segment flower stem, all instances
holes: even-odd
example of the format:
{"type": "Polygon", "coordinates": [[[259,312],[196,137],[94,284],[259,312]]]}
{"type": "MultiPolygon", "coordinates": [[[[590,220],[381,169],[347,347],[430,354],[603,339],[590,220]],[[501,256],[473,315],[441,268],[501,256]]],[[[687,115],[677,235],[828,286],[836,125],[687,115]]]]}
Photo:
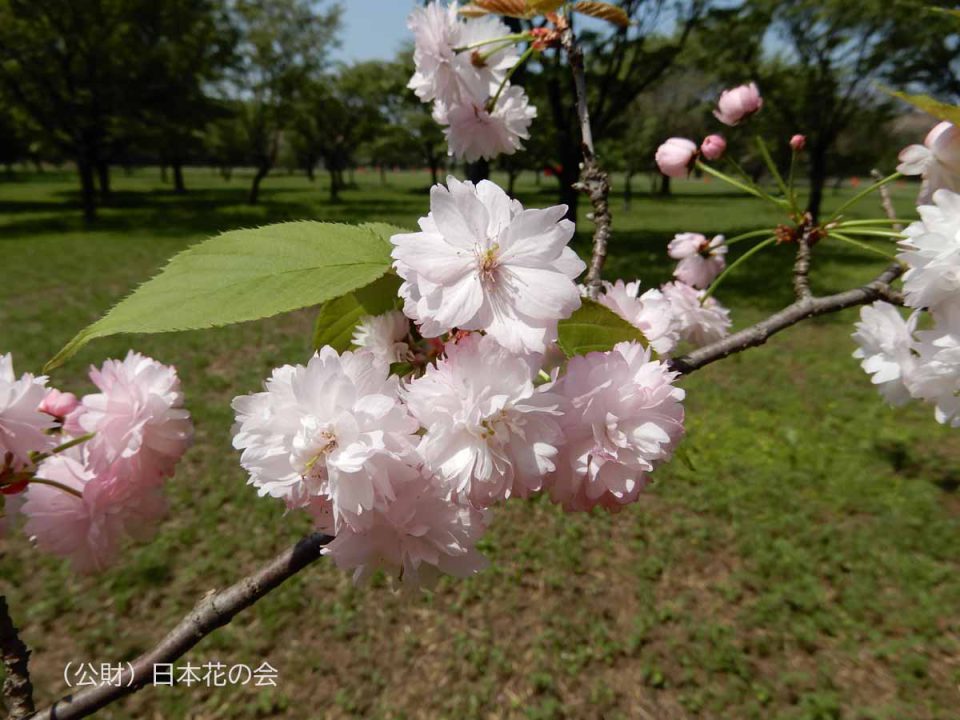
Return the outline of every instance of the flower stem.
{"type": "Polygon", "coordinates": [[[848,220],[841,221],[835,225],[838,227],[848,227],[869,225],[896,224],[901,224],[905,221],[895,218],[874,218],[872,219],[848,220]]]}
{"type": "Polygon", "coordinates": [[[789,207],[789,203],[785,200],[777,200],[754,185],[745,183],[738,180],[697,160],[696,167],[705,172],[713,176],[758,198],[767,200],[780,207],[789,207]]]}
{"type": "Polygon", "coordinates": [[[836,227],[851,235],[861,235],[878,237],[891,238],[899,240],[908,237],[900,233],[886,229],[852,226],[841,226],[836,227]]]}
{"type": "Polygon", "coordinates": [[[523,54],[515,65],[507,72],[496,93],[488,104],[488,112],[493,112],[500,96],[513,75],[517,70],[521,66],[530,58],[534,51],[534,49],[531,45],[523,54]]]}
{"type": "Polygon", "coordinates": [[[464,46],[454,48],[453,52],[461,52],[475,49],[496,43],[506,45],[531,39],[530,33],[518,33],[480,41],[464,46]]]}
{"type": "Polygon", "coordinates": [[[855,204],[868,195],[883,186],[903,176],[898,171],[872,184],[841,205],[832,215],[828,223],[838,218],[843,211],[849,207],[855,204]]]}
{"type": "Polygon", "coordinates": [[[755,138],[756,145],[765,164],[771,173],[784,197],[789,204],[794,212],[798,212],[785,182],[771,156],[765,142],[759,134],[755,138]]]}
{"type": "Polygon", "coordinates": [[[70,494],[78,498],[82,499],[82,493],[68,486],[56,481],[35,477],[30,480],[30,483],[36,483],[53,487],[70,494]]]}
{"type": "Polygon", "coordinates": [[[895,255],[882,251],[867,244],[854,239],[841,233],[830,231],[829,237],[835,238],[866,251],[879,255],[889,260],[896,260],[895,255]]]}
{"type": "Polygon", "coordinates": [[[714,281],[707,290],[701,300],[701,306],[713,294],[725,278],[735,269],[742,264],[759,251],[775,242],[777,238],[774,236],[768,238],[751,248],[726,268],[714,281]]]}
{"type": "Polygon", "coordinates": [[[767,229],[764,229],[747,232],[728,239],[725,239],[724,244],[728,246],[747,239],[764,236],[770,236],[774,234],[775,230],[771,228],[767,229]]]}

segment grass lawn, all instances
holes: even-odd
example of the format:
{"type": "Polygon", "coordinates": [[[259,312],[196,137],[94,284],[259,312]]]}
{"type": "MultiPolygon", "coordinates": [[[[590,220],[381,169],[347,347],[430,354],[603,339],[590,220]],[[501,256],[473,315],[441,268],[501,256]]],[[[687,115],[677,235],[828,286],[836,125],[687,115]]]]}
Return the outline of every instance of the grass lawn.
{"type": "MultiPolygon", "coordinates": [[[[955,719],[960,711],[960,444],[957,432],[936,425],[931,407],[887,408],[851,356],[855,309],[792,328],[762,347],[720,362],[686,379],[690,467],[678,460],[661,469],[643,500],[619,514],[566,515],[546,501],[512,502],[500,509],[483,545],[492,567],[471,581],[442,581],[434,592],[413,597],[392,592],[384,583],[356,590],[347,576],[321,561],[202,643],[183,661],[257,665],[266,660],[279,671],[278,687],[151,687],[100,714],[106,718],[510,718],[955,719]]],[[[63,694],[66,662],[123,662],[150,646],[207,591],[230,583],[295,540],[309,525],[249,489],[230,443],[231,397],[256,390],[273,366],[307,358],[312,313],[210,331],[97,341],[53,375],[55,385],[86,392],[86,365],[134,348],[179,366],[198,439],[169,488],[173,511],[153,543],[130,547],[119,565],[98,578],[75,577],[65,563],[32,551],[22,534],[0,541],[2,586],[33,655],[33,679],[41,705],[63,694]]],[[[385,221],[409,227],[428,209],[427,174],[394,174],[384,188],[374,173],[357,173],[358,187],[330,206],[323,184],[281,175],[265,180],[262,206],[244,206],[248,177],[226,183],[206,170],[188,173],[189,194],[174,196],[153,170],[115,176],[116,195],[94,231],[82,227],[74,177],[52,173],[0,183],[0,351],[14,350],[18,371],[35,370],[70,338],[186,245],[220,230],[290,219],[385,221]]],[[[617,199],[608,274],[657,285],[670,275],[666,244],[675,230],[737,233],[777,219],[763,207],[708,184],[690,180],[669,199],[638,197],[628,212],[617,199]]],[[[790,302],[791,249],[781,246],[758,256],[719,291],[741,327],[790,302]]],[[[814,253],[814,290],[842,290],[868,280],[884,265],[884,259],[825,242],[814,253]]],[[[537,188],[529,176],[518,185],[523,202],[540,207],[554,202],[553,179],[537,188]]],[[[907,214],[913,187],[896,187],[897,205],[907,214]]],[[[828,192],[828,209],[850,196],[828,192]]],[[[577,250],[588,251],[585,231],[577,250]]]]}

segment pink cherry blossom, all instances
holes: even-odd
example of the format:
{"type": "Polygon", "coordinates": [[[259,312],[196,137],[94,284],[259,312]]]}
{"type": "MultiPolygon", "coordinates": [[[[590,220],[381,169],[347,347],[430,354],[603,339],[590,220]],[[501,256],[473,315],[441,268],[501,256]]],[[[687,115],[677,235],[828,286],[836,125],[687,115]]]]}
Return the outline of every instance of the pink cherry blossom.
{"type": "Polygon", "coordinates": [[[415,42],[414,61],[416,69],[408,85],[423,102],[436,100],[451,106],[474,100],[483,103],[496,88],[520,58],[515,44],[496,45],[492,44],[482,45],[474,51],[456,49],[509,35],[510,31],[500,18],[491,15],[464,21],[459,16],[456,2],[447,6],[435,1],[422,8],[415,8],[408,19],[408,26],[413,33],[415,42]]]}
{"type": "Polygon", "coordinates": [[[525,497],[540,489],[545,475],[555,469],[554,460],[564,439],[559,424],[563,399],[555,394],[534,386],[529,365],[524,358],[507,352],[491,337],[474,335],[446,345],[446,356],[434,366],[428,366],[423,376],[411,382],[404,395],[409,410],[426,430],[420,446],[420,452],[428,467],[457,495],[482,508],[514,496],[525,497]]]}
{"type": "Polygon", "coordinates": [[[916,365],[915,353],[916,343],[914,336],[918,316],[916,312],[905,321],[896,307],[886,302],[878,301],[872,305],[862,307],[860,313],[861,321],[856,324],[856,331],[852,336],[859,346],[852,356],[862,360],[861,366],[865,372],[872,375],[872,381],[890,405],[899,406],[907,402],[911,395],[905,383],[916,365]]]}
{"type": "Polygon", "coordinates": [[[722,92],[714,113],[715,117],[723,123],[730,126],[738,125],[760,110],[763,105],[763,100],[755,83],[751,82],[722,92]]]}
{"type": "Polygon", "coordinates": [[[655,159],[661,173],[667,176],[678,178],[686,177],[694,165],[697,155],[697,147],[694,142],[685,138],[671,137],[658,147],[656,152],[655,159]]]}
{"type": "Polygon", "coordinates": [[[676,329],[670,304],[658,289],[650,289],[640,295],[640,280],[626,283],[621,279],[613,283],[603,282],[603,291],[597,299],[601,303],[638,328],[656,352],[663,355],[672,351],[678,340],[678,334],[676,329]]]}
{"type": "Polygon", "coordinates": [[[41,551],[69,558],[77,572],[88,573],[102,571],[116,560],[124,537],[145,540],[151,535],[156,524],[166,511],[166,503],[158,488],[132,484],[119,485],[99,479],[84,462],[80,449],[76,448],[68,452],[55,455],[43,461],[38,468],[37,477],[59,483],[79,493],[81,498],[60,488],[35,482],[29,484],[21,511],[26,519],[23,529],[41,551]]]}
{"type": "Polygon", "coordinates": [[[935,323],[933,329],[917,332],[915,350],[916,354],[915,363],[903,377],[911,395],[934,404],[936,421],[954,427],[960,427],[960,303],[955,302],[934,313],[935,323]]]}
{"type": "Polygon", "coordinates": [[[702,141],[700,148],[700,152],[705,159],[712,161],[719,159],[725,151],[727,146],[726,140],[720,134],[711,134],[702,141]]]}
{"type": "Polygon", "coordinates": [[[404,341],[409,339],[410,327],[409,321],[401,311],[390,311],[376,316],[363,316],[353,332],[352,342],[355,346],[371,352],[380,361],[389,364],[409,360],[411,356],[410,346],[404,341]]]}
{"type": "Polygon", "coordinates": [[[921,175],[923,179],[923,186],[917,201],[918,205],[929,204],[937,190],[944,189],[960,193],[960,129],[945,120],[932,128],[926,137],[923,145],[914,144],[902,150],[899,156],[900,163],[897,167],[897,171],[905,175],[921,175]]]}
{"type": "Polygon", "coordinates": [[[400,290],[405,314],[419,324],[423,337],[437,337],[455,328],[484,331],[513,353],[543,353],[547,345],[557,339],[557,321],[570,316],[580,305],[580,297],[574,280],[586,266],[567,245],[575,232],[572,222],[565,220],[566,206],[556,206],[541,210],[525,209],[492,182],[462,183],[451,177],[445,187],[438,185],[431,189],[431,213],[420,220],[421,232],[392,236],[394,266],[404,282],[400,290]]]}
{"type": "Polygon", "coordinates": [[[52,387],[45,397],[39,408],[40,411],[59,419],[63,419],[71,413],[79,406],[80,402],[74,393],[62,392],[52,387]]]}
{"type": "Polygon", "coordinates": [[[682,282],[674,282],[663,285],[661,289],[665,297],[670,303],[674,318],[676,329],[681,339],[700,346],[716,341],[727,335],[731,324],[728,310],[712,297],[702,302],[705,291],[696,289],[682,282]]]}
{"type": "Polygon", "coordinates": [[[662,362],[651,360],[650,351],[637,343],[619,343],[613,351],[570,358],[566,373],[556,382],[556,391],[567,398],[569,405],[563,421],[567,440],[550,485],[551,498],[571,511],[589,510],[597,506],[613,509],[636,500],[648,479],[647,474],[669,458],[684,432],[683,390],[672,385],[677,375],[662,362]]]}
{"type": "Polygon", "coordinates": [[[368,352],[346,352],[340,355],[328,345],[315,354],[306,365],[284,366],[274,370],[263,392],[235,398],[232,405],[238,416],[233,445],[242,452],[241,463],[260,493],[285,500],[289,507],[302,507],[318,496],[330,499],[338,528],[342,523],[362,524],[375,507],[384,505],[394,497],[391,473],[414,453],[418,425],[398,400],[399,379],[389,376],[389,367],[368,352]]]}
{"type": "Polygon", "coordinates": [[[718,235],[708,241],[705,236],[698,233],[682,233],[675,236],[668,246],[668,255],[680,261],[674,271],[674,276],[681,282],[696,288],[705,289],[726,267],[725,255],[728,249],[723,235],[718,235]]]}
{"type": "Polygon", "coordinates": [[[192,442],[193,428],[189,413],[183,406],[183,396],[176,370],[131,350],[124,360],[107,360],[100,369],[91,368],[90,377],[101,393],[86,395],[82,401],[82,412],[75,419],[71,414],[70,421],[94,436],[86,445],[92,470],[100,476],[110,476],[124,480],[155,484],[174,473],[175,466],[192,442]]]}
{"type": "Polygon", "coordinates": [[[54,438],[46,432],[57,426],[53,418],[39,409],[49,391],[46,387],[47,378],[43,376],[37,377],[27,373],[18,378],[14,374],[12,354],[0,355],[0,470],[10,460],[14,470],[31,466],[31,453],[49,450],[55,446],[54,438]]]}
{"type": "Polygon", "coordinates": [[[805,135],[799,134],[795,134],[790,138],[789,144],[793,152],[799,153],[804,150],[806,143],[806,139],[805,135]]]}
{"type": "Polygon", "coordinates": [[[445,487],[426,474],[410,468],[406,474],[398,473],[394,499],[384,507],[375,509],[366,528],[358,529],[348,525],[341,528],[335,539],[322,550],[340,569],[354,570],[354,583],[362,583],[378,570],[383,570],[401,581],[407,589],[431,584],[442,572],[463,578],[481,571],[487,562],[474,547],[486,528],[485,514],[469,505],[449,499],[445,487]]]}
{"type": "Polygon", "coordinates": [[[529,104],[529,99],[521,87],[511,86],[503,90],[493,111],[488,111],[485,100],[467,100],[440,112],[445,135],[447,139],[450,155],[468,162],[473,162],[482,158],[493,159],[502,154],[511,155],[523,148],[522,141],[529,138],[529,128],[537,113],[536,108],[529,104]]]}

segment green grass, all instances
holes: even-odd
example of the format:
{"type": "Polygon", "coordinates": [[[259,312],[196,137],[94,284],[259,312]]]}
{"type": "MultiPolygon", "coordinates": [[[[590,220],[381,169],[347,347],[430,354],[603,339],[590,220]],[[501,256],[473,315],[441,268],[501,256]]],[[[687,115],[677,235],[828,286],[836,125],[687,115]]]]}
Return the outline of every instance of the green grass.
{"type": "MultiPolygon", "coordinates": [[[[655,718],[902,719],[956,718],[960,703],[959,446],[955,432],[937,425],[930,407],[886,408],[851,356],[853,310],[791,328],[767,344],[686,378],[690,467],[679,461],[661,469],[643,501],[619,514],[566,515],[541,499],[501,507],[483,545],[492,567],[473,581],[443,581],[433,594],[396,595],[382,583],[355,590],[346,576],[323,563],[303,573],[188,654],[191,662],[270,663],[280,671],[278,688],[150,688],[102,713],[102,717],[655,718]]],[[[201,333],[111,339],[95,342],[52,377],[55,384],[86,391],[85,367],[133,347],[179,367],[199,437],[169,489],[173,512],[153,543],[130,547],[118,566],[98,578],[78,578],[61,562],[32,551],[23,535],[2,541],[3,586],[28,644],[40,703],[63,694],[66,662],[121,662],[148,648],[207,591],[230,583],[296,539],[308,525],[250,490],[230,445],[231,397],[255,390],[273,366],[306,358],[312,315],[306,310],[283,318],[201,333]]],[[[227,183],[207,172],[188,174],[189,195],[179,198],[160,185],[156,172],[115,177],[117,195],[94,231],[83,229],[72,176],[51,174],[0,184],[0,351],[15,350],[18,371],[35,370],[72,336],[189,243],[220,230],[294,218],[389,222],[409,227],[427,210],[427,174],[393,174],[384,188],[374,174],[357,174],[359,188],[330,206],[323,186],[290,175],[267,178],[261,207],[245,207],[246,177],[227,183]]],[[[678,230],[737,233],[777,219],[759,204],[691,180],[670,199],[639,197],[627,213],[617,198],[608,277],[639,277],[652,287],[670,276],[666,242],[678,230]]],[[[778,247],[758,256],[719,291],[740,327],[791,301],[789,247],[778,247]]],[[[884,260],[828,243],[815,248],[815,291],[841,290],[870,279],[884,260]]],[[[537,189],[529,176],[520,185],[521,200],[536,207],[553,203],[554,180],[537,189]]],[[[913,188],[897,187],[897,205],[907,213],[913,188]]],[[[827,198],[829,209],[850,195],[846,189],[827,198]]]]}

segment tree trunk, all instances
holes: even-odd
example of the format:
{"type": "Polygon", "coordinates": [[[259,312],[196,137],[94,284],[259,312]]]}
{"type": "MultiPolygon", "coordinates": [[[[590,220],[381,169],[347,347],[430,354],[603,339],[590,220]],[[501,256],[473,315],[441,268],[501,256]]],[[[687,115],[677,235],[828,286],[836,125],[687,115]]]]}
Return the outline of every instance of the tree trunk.
{"type": "Polygon", "coordinates": [[[78,170],[81,182],[81,195],[84,219],[87,223],[91,223],[95,221],[97,212],[96,203],[96,191],[93,167],[87,158],[81,157],[77,163],[78,170]]]}
{"type": "Polygon", "coordinates": [[[822,203],[823,192],[827,177],[827,153],[828,147],[826,143],[816,142],[811,149],[809,158],[810,164],[809,178],[810,184],[808,210],[812,217],[814,222],[818,221],[822,203]]]}
{"type": "Polygon", "coordinates": [[[339,190],[340,192],[340,182],[338,172],[335,168],[331,167],[328,170],[330,178],[329,198],[331,203],[339,203],[340,199],[339,190]]]}
{"type": "Polygon", "coordinates": [[[661,180],[659,194],[662,196],[671,196],[671,178],[666,175],[662,175],[661,180]]]}
{"type": "Polygon", "coordinates": [[[96,166],[96,172],[99,188],[101,200],[105,202],[109,198],[111,190],[110,185],[110,175],[108,162],[102,161],[97,161],[96,166]]]}
{"type": "Polygon", "coordinates": [[[179,194],[182,194],[186,192],[186,188],[184,183],[182,163],[178,161],[173,163],[172,165],[174,181],[174,191],[179,194]]]}
{"type": "Polygon", "coordinates": [[[270,171],[270,166],[259,166],[252,183],[248,198],[248,204],[255,205],[258,203],[259,197],[260,184],[270,171]]]}
{"type": "Polygon", "coordinates": [[[481,159],[474,162],[466,164],[465,173],[468,180],[474,183],[478,183],[482,180],[489,179],[490,169],[489,160],[481,159]]]}
{"type": "Polygon", "coordinates": [[[517,177],[519,173],[519,170],[515,168],[510,168],[508,171],[508,187],[507,194],[511,197],[515,197],[515,189],[517,177]]]}
{"type": "Polygon", "coordinates": [[[379,166],[379,172],[380,182],[381,186],[386,186],[387,184],[386,169],[385,165],[381,163],[379,166]]]}
{"type": "Polygon", "coordinates": [[[437,185],[439,182],[439,158],[435,155],[431,155],[429,158],[429,164],[431,175],[431,185],[437,185]]]}
{"type": "Polygon", "coordinates": [[[632,184],[633,172],[627,171],[625,174],[624,183],[623,206],[625,211],[629,211],[631,207],[632,197],[632,184]]]}
{"type": "Polygon", "coordinates": [[[160,168],[161,178],[161,182],[164,184],[168,183],[168,174],[167,170],[168,170],[166,163],[161,163],[160,168]]]}

